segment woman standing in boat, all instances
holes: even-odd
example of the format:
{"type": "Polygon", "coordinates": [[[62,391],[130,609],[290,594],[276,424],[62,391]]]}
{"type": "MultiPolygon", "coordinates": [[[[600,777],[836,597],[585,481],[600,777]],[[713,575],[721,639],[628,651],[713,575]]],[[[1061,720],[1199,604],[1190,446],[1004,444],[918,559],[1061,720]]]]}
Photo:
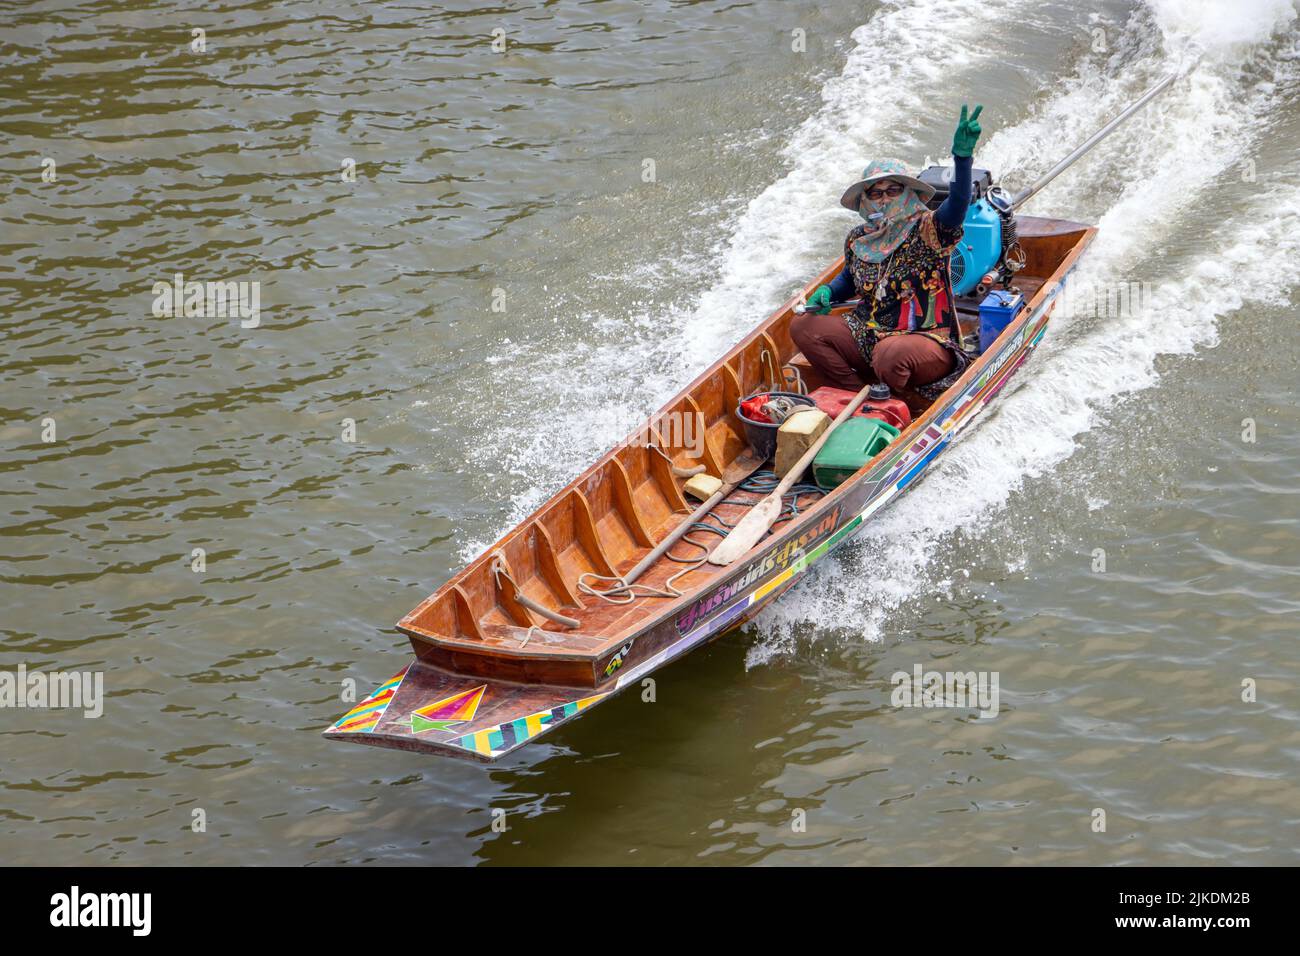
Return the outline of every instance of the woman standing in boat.
{"type": "Polygon", "coordinates": [[[964,104],[953,142],[954,171],[948,196],[933,212],[924,203],[936,193],[933,187],[905,173],[905,166],[897,160],[875,160],[841,198],[841,204],[858,212],[867,221],[851,230],[845,241],[845,268],[829,285],[820,285],[808,300],[808,311],[793,320],[791,336],[826,384],[858,392],[866,381],[880,380],[905,397],[914,389],[927,399],[937,397],[969,364],[962,349],[949,268],[950,252],[963,233],[962,225],[972,194],[972,152],[981,131],[978,119],[982,105],[968,115],[964,104]],[[851,298],[855,292],[862,302],[847,316],[829,315],[831,303],[851,298]]]}

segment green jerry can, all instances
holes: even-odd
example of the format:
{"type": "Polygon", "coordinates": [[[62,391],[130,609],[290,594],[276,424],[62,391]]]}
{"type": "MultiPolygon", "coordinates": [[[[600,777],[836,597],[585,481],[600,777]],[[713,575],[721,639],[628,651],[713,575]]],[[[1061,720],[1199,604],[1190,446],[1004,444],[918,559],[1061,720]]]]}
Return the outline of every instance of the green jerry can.
{"type": "Polygon", "coordinates": [[[847,420],[834,430],[816,456],[813,465],[814,476],[817,484],[827,490],[833,489],[850,477],[864,464],[883,450],[900,434],[900,430],[876,418],[853,417],[847,420]]]}

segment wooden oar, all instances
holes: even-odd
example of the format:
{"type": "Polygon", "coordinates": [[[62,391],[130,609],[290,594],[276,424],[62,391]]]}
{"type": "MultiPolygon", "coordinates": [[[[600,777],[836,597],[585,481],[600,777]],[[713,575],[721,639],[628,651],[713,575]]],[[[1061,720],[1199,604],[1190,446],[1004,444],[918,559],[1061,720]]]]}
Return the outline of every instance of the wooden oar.
{"type": "Polygon", "coordinates": [[[690,530],[695,523],[701,520],[742,482],[766,463],[761,456],[749,449],[725,468],[722,476],[723,486],[698,507],[685,519],[661,542],[622,578],[623,587],[630,585],[646,570],[653,565],[690,530]]]}
{"type": "Polygon", "coordinates": [[[867,398],[870,385],[863,387],[822,434],[787,473],[775,490],[752,508],[715,548],[708,559],[711,564],[726,566],[732,563],[758,543],[780,516],[784,494],[797,482],[835,429],[855,413],[867,398]]]}

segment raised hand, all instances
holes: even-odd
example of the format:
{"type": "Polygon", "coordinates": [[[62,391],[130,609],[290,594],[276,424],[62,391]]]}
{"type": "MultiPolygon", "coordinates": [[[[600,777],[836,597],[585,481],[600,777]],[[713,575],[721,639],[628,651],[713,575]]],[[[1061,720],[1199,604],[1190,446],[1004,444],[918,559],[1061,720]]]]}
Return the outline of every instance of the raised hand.
{"type": "Polygon", "coordinates": [[[967,105],[963,104],[959,121],[954,136],[952,151],[954,156],[967,157],[972,156],[975,145],[982,131],[978,119],[983,107],[978,104],[968,118],[967,111],[967,105]]]}

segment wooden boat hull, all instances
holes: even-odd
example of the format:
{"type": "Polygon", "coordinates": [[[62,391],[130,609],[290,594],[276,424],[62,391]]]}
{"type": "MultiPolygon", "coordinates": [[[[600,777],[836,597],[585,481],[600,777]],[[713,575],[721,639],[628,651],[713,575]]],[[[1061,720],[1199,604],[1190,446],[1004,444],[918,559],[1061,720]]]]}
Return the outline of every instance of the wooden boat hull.
{"type": "MultiPolygon", "coordinates": [[[[418,607],[398,625],[410,635],[416,658],[324,732],[327,738],[490,762],[574,719],[678,657],[744,623],[793,584],[817,561],[857,532],[870,517],[913,485],[997,396],[1041,341],[1059,291],[1096,229],[1076,222],[1024,219],[1021,226],[1022,241],[1029,249],[1038,237],[1045,274],[1020,315],[958,381],[888,447],[849,480],[813,503],[800,518],[786,523],[730,567],[710,570],[713,575],[678,599],[642,598],[626,621],[616,618],[599,637],[545,630],[499,594],[498,601],[520,624],[466,622],[471,597],[463,585],[489,555],[503,554],[530,530],[532,547],[548,546],[544,508],[418,607]]],[[[755,336],[782,319],[788,322],[793,299],[666,407],[676,407],[724,363],[738,359],[755,336]]],[[[542,560],[535,573],[555,590],[562,562],[542,560]]],[[[613,452],[551,500],[561,500],[603,466],[609,474],[613,452]]],[[[843,264],[835,262],[817,281],[831,277],[843,264]]]]}

